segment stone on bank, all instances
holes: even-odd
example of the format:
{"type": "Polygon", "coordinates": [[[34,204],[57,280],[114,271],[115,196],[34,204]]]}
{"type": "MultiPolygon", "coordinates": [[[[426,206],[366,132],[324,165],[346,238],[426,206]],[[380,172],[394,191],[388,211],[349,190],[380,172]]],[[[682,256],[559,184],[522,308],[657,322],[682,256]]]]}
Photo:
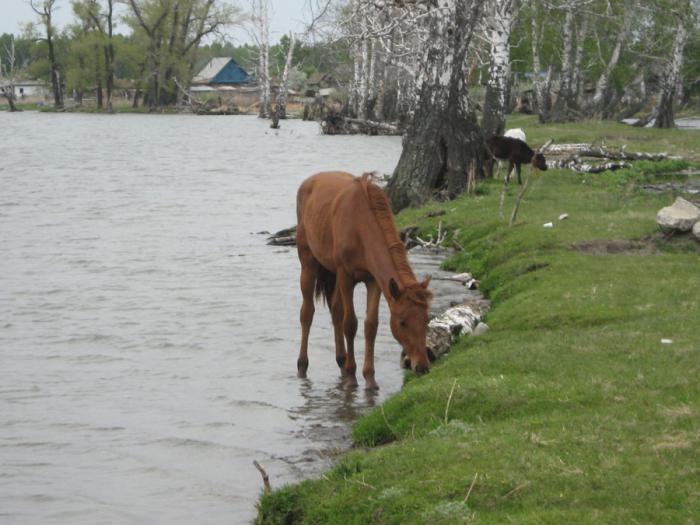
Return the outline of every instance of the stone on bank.
{"type": "Polygon", "coordinates": [[[662,208],[657,214],[656,220],[661,229],[665,231],[689,232],[700,219],[700,210],[697,206],[681,197],[677,197],[674,203],[670,206],[662,208]]]}

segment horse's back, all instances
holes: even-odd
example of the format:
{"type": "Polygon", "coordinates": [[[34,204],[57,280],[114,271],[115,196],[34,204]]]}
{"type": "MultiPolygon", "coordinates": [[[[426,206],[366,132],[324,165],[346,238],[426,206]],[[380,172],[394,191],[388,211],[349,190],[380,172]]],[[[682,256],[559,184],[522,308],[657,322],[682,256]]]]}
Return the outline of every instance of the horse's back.
{"type": "Polygon", "coordinates": [[[338,221],[333,212],[337,205],[336,201],[352,188],[356,178],[348,172],[338,172],[322,172],[311,176],[302,183],[297,194],[297,240],[298,248],[304,249],[309,248],[317,260],[326,267],[330,269],[334,266],[332,258],[334,224],[338,221]]]}

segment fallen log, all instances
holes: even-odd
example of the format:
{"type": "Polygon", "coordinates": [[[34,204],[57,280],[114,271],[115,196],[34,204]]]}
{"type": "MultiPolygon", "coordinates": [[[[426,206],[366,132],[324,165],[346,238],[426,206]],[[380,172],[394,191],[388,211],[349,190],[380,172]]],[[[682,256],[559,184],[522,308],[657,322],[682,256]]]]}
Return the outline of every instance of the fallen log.
{"type": "Polygon", "coordinates": [[[617,161],[605,162],[596,164],[585,162],[578,156],[573,155],[565,159],[553,159],[547,160],[547,164],[548,168],[559,168],[570,169],[582,173],[600,173],[606,171],[613,171],[633,167],[630,163],[622,161],[617,161]]]}
{"type": "Polygon", "coordinates": [[[677,156],[672,156],[665,153],[627,152],[624,147],[614,150],[601,146],[593,146],[592,144],[580,143],[574,143],[572,144],[554,144],[549,147],[547,152],[549,156],[572,155],[583,157],[598,158],[614,160],[644,160],[657,161],[669,159],[681,159],[677,156]]]}
{"type": "Polygon", "coordinates": [[[320,121],[323,134],[332,135],[355,134],[384,135],[399,135],[403,133],[398,125],[394,123],[365,120],[348,117],[335,113],[330,113],[320,121]]]}

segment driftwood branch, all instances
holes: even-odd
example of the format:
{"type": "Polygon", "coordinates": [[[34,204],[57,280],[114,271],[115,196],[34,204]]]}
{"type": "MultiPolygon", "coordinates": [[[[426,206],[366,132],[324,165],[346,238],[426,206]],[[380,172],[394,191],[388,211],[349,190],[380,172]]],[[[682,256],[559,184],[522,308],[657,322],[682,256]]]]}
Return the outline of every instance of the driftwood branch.
{"type": "Polygon", "coordinates": [[[292,246],[296,244],[296,226],[284,229],[277,232],[268,237],[267,245],[280,246],[292,246]]]}
{"type": "Polygon", "coordinates": [[[253,463],[256,468],[260,473],[262,477],[264,486],[264,494],[271,494],[272,490],[268,475],[264,468],[254,459],[253,463]]]}
{"type": "Polygon", "coordinates": [[[532,173],[532,165],[526,175],[523,183],[518,192],[512,211],[509,223],[509,227],[513,226],[515,222],[521,201],[524,195],[528,188],[530,177],[532,173]]]}
{"type": "Polygon", "coordinates": [[[447,231],[442,231],[442,223],[441,220],[438,224],[437,238],[433,239],[433,235],[429,233],[427,241],[423,239],[418,236],[415,237],[416,241],[420,245],[425,248],[440,248],[446,239],[447,235],[447,231]]]}

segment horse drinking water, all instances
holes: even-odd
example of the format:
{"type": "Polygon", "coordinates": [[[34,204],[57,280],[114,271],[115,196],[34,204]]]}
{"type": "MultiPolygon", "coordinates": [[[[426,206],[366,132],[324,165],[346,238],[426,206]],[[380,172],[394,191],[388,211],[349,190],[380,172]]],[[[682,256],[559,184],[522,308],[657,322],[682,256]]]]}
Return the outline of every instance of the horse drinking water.
{"type": "Polygon", "coordinates": [[[302,330],[301,346],[297,364],[299,377],[305,377],[308,366],[308,338],[314,314],[314,295],[323,297],[330,308],[334,331],[336,360],[349,383],[356,384],[354,346],[357,322],[353,304],[353,291],[357,282],[364,282],[367,289],[367,309],[365,323],[365,353],[363,372],[367,388],[377,388],[374,376],[374,344],[377,331],[379,302],[382,293],[389,304],[391,332],[404,349],[416,374],[427,373],[429,364],[426,346],[426,330],[431,293],[428,289],[429,278],[417,283],[408,261],[405,249],[395,228],[388,199],[382,190],[371,182],[371,173],[358,177],[343,172],[327,172],[313,175],[302,183],[297,193],[297,246],[301,267],[300,285],[303,297],[300,318],[302,330]]]}

